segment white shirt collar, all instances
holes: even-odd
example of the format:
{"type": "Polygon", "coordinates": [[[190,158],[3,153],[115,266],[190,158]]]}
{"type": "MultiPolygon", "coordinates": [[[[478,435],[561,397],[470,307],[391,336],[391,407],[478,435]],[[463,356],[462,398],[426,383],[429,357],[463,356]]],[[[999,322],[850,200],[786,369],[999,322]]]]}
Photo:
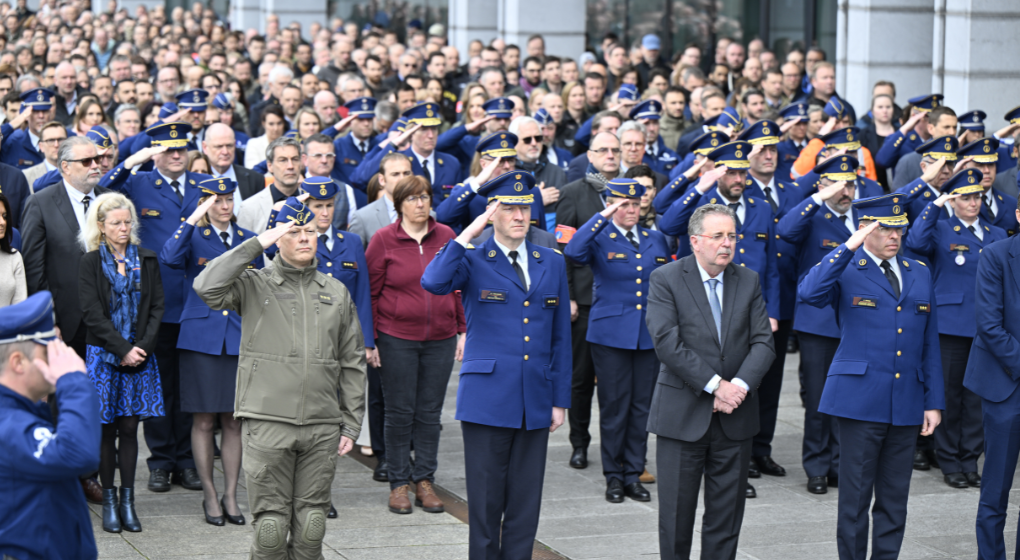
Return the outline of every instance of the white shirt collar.
{"type": "MultiPolygon", "coordinates": [[[[526,242],[522,242],[516,250],[518,254],[516,262],[520,265],[530,286],[530,280],[526,242]]],[[[493,241],[506,257],[511,264],[512,265],[514,261],[510,258],[509,254],[511,250],[496,240],[493,234],[493,241]]]]}
{"type": "MultiPolygon", "coordinates": [[[[170,186],[174,180],[170,179],[157,169],[156,171],[168,186],[170,186]]],[[[180,176],[176,181],[183,187],[185,183],[186,173],[180,176]]]]}
{"type": "Polygon", "coordinates": [[[210,223],[210,226],[214,231],[217,238],[222,241],[222,233],[227,233],[227,243],[232,245],[233,234],[232,229],[228,223],[227,230],[221,230],[214,225],[210,223]]]}
{"type": "Polygon", "coordinates": [[[57,168],[49,163],[48,161],[44,159],[43,163],[47,172],[56,170],[57,168]]]}
{"type": "Polygon", "coordinates": [[[90,199],[90,205],[96,198],[94,190],[86,194],[83,193],[72,186],[65,180],[62,181],[75,213],[80,228],[84,227],[85,217],[85,208],[82,200],[86,197],[90,199]]]}
{"type": "MultiPolygon", "coordinates": [[[[902,290],[902,277],[896,257],[887,260],[890,264],[890,266],[900,283],[902,290]]],[[[884,273],[881,269],[881,263],[884,261],[873,254],[862,244],[861,247],[867,255],[875,264],[879,266],[880,271],[884,273]]]]}
{"type": "MultiPolygon", "coordinates": [[[[713,277],[701,266],[701,264],[696,259],[696,263],[701,276],[702,282],[706,282],[713,277]]],[[[719,280],[719,284],[721,287],[725,270],[719,273],[715,278],[715,279],[719,280]]]]}
{"type": "Polygon", "coordinates": [[[326,247],[328,252],[332,250],[333,242],[333,228],[331,224],[326,231],[317,234],[317,237],[321,237],[323,235],[327,236],[326,247]]]}
{"type": "Polygon", "coordinates": [[[634,231],[634,239],[640,241],[637,239],[638,231],[636,230],[636,226],[632,226],[630,229],[626,229],[621,226],[614,221],[611,222],[621,234],[626,238],[627,234],[634,231]]]}
{"type": "Polygon", "coordinates": [[[34,149],[38,150],[39,146],[40,137],[32,133],[30,129],[26,129],[30,138],[30,140],[34,149]]]}
{"type": "Polygon", "coordinates": [[[233,165],[229,165],[225,173],[220,174],[214,169],[212,169],[212,174],[214,178],[228,178],[237,183],[237,179],[235,171],[233,165]]]}
{"type": "Polygon", "coordinates": [[[979,239],[983,241],[983,231],[980,222],[980,218],[976,217],[973,221],[969,223],[961,218],[957,217],[963,225],[965,230],[972,226],[974,227],[974,233],[979,239]]]}
{"type": "MultiPolygon", "coordinates": [[[[990,189],[982,194],[983,200],[987,194],[987,197],[989,210],[997,216],[998,214],[997,204],[995,198],[994,194],[990,189]]],[[[984,203],[984,199],[982,202],[984,203]]]]}

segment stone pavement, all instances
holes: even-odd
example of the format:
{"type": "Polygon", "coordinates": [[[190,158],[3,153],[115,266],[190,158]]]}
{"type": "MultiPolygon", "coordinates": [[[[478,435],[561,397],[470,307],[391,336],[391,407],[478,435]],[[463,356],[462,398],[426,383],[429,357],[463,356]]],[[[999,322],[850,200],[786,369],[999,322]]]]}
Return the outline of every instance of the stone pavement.
{"type": "MultiPolygon", "coordinates": [[[[575,471],[566,464],[571,450],[565,426],[551,436],[538,541],[552,552],[571,559],[651,560],[658,558],[656,485],[649,485],[653,502],[610,504],[603,497],[605,487],[600,468],[596,410],[589,468],[575,471]]],[[[765,477],[752,481],[759,498],[748,501],[737,558],[769,560],[825,560],[837,558],[835,539],[837,491],[816,497],[805,490],[806,479],[799,461],[803,414],[798,395],[797,354],[788,358],[773,457],[789,472],[784,478],[765,477]]],[[[372,481],[369,468],[353,458],[341,458],[333,486],[333,498],[340,515],[327,523],[325,558],[357,560],[458,560],[467,558],[468,527],[451,514],[428,514],[416,508],[412,515],[394,515],[387,510],[388,485],[372,481]]],[[[91,505],[100,558],[229,560],[246,558],[253,534],[251,525],[216,527],[203,523],[201,493],[175,487],[168,494],[153,494],[145,488],[149,471],[139,459],[137,508],[144,527],[142,533],[113,535],[102,531],[99,516],[100,507],[91,505]]],[[[915,472],[911,484],[908,520],[901,559],[975,558],[974,523],[978,497],[977,489],[951,489],[942,482],[941,472],[915,472]]],[[[457,375],[453,373],[444,410],[437,484],[457,496],[465,496],[462,439],[454,415],[457,375]]],[[[1020,491],[1014,490],[1006,526],[1007,549],[1016,541],[1017,507],[1020,503],[1020,491]]],[[[245,490],[239,487],[238,496],[241,508],[250,521],[245,490]]],[[[654,437],[650,438],[649,469],[655,473],[654,437]]],[[[148,455],[140,433],[141,458],[148,455]]],[[[222,490],[222,477],[217,471],[217,486],[222,490]]]]}

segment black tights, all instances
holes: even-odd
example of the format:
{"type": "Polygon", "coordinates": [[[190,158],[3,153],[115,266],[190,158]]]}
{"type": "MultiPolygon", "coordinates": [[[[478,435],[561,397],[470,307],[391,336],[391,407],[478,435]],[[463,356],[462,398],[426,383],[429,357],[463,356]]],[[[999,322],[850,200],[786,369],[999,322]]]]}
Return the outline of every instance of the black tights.
{"type": "Polygon", "coordinates": [[[139,419],[138,415],[127,417],[117,417],[113,423],[102,425],[102,436],[99,475],[101,484],[103,489],[114,489],[114,478],[115,465],[119,462],[121,481],[121,486],[125,488],[133,488],[138,454],[137,430],[139,419]]]}

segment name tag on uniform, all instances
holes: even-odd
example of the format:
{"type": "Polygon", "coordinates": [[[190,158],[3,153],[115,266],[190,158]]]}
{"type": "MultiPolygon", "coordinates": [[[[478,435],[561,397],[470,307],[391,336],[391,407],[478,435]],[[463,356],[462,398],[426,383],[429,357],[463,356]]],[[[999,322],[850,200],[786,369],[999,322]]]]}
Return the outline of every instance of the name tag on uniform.
{"type": "Polygon", "coordinates": [[[916,309],[916,313],[922,313],[926,314],[930,313],[930,304],[927,302],[915,302],[916,309]]]}
{"type": "Polygon", "coordinates": [[[199,266],[203,266],[208,265],[206,264],[211,260],[203,257],[198,259],[197,264],[199,266]]]}
{"type": "Polygon", "coordinates": [[[332,295],[328,293],[324,292],[317,292],[319,302],[324,303],[322,304],[332,305],[333,303],[332,295]]]}
{"type": "Polygon", "coordinates": [[[141,211],[141,216],[148,218],[157,218],[161,216],[161,210],[144,208],[141,211]]]}
{"type": "Polygon", "coordinates": [[[607,255],[607,259],[610,261],[626,261],[630,258],[627,253],[609,252],[607,255]]]}
{"type": "Polygon", "coordinates": [[[970,252],[970,248],[969,245],[959,244],[951,244],[949,248],[950,252],[951,251],[970,252]]]}
{"type": "Polygon", "coordinates": [[[344,261],[342,263],[342,267],[345,269],[357,269],[358,267],[356,262],[344,261]]]}
{"type": "Polygon", "coordinates": [[[494,290],[484,289],[480,291],[480,301],[487,302],[498,302],[505,303],[507,300],[507,290],[494,290]]]}
{"type": "Polygon", "coordinates": [[[353,159],[348,158],[344,158],[344,159],[343,163],[347,165],[352,165],[356,166],[360,163],[359,162],[353,159]]]}
{"type": "Polygon", "coordinates": [[[763,241],[767,241],[768,237],[767,233],[760,232],[756,232],[756,240],[763,241]]]}
{"type": "Polygon", "coordinates": [[[822,247],[825,248],[838,248],[841,244],[840,242],[827,239],[823,239],[822,243],[822,247]]]}
{"type": "Polygon", "coordinates": [[[656,264],[663,264],[667,263],[667,258],[665,257],[655,257],[655,260],[656,264]]]}
{"type": "Polygon", "coordinates": [[[867,297],[852,297],[852,306],[856,307],[877,308],[877,303],[876,299],[867,297]]]}
{"type": "Polygon", "coordinates": [[[558,296],[547,295],[543,297],[543,307],[546,308],[558,307],[560,301],[558,296]]]}
{"type": "Polygon", "coordinates": [[[19,158],[18,162],[18,166],[21,167],[30,167],[36,165],[34,161],[22,159],[19,158]]]}

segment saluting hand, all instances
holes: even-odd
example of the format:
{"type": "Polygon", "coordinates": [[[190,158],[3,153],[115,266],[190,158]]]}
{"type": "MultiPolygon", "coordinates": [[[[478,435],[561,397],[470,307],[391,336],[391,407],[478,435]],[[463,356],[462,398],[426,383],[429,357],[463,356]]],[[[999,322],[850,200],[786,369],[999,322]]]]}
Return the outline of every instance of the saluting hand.
{"type": "Polygon", "coordinates": [[[874,221],[865,228],[861,228],[854,232],[845,244],[850,251],[855,251],[862,245],[864,240],[881,225],[879,221],[874,221]]]}
{"type": "Polygon", "coordinates": [[[279,223],[276,227],[269,229],[258,235],[257,238],[264,249],[267,249],[273,245],[293,228],[293,222],[288,222],[286,223],[279,223]]]}
{"type": "Polygon", "coordinates": [[[899,129],[901,133],[905,135],[910,131],[914,129],[918,122],[925,117],[925,113],[915,109],[914,110],[910,117],[904,125],[899,129]]]}
{"type": "Polygon", "coordinates": [[[492,177],[501,161],[500,157],[491,161],[483,167],[481,172],[474,179],[476,186],[480,187],[485,185],[492,177]]]}
{"type": "Polygon", "coordinates": [[[956,163],[953,170],[953,174],[957,173],[961,170],[970,162],[974,161],[974,156],[969,156],[961,160],[956,163]]]}
{"type": "Polygon", "coordinates": [[[600,213],[603,217],[608,218],[615,214],[620,207],[628,201],[625,199],[620,199],[608,206],[602,211],[600,213]]]}
{"type": "Polygon", "coordinates": [[[199,220],[208,212],[215,203],[217,198],[216,196],[209,196],[204,202],[195,209],[186,221],[190,225],[196,225],[199,220]]]}
{"type": "Polygon", "coordinates": [[[392,140],[392,144],[396,147],[402,145],[407,142],[414,133],[422,127],[421,123],[416,123],[406,128],[405,131],[392,140]]]}
{"type": "Polygon", "coordinates": [[[75,352],[61,340],[54,340],[47,343],[47,360],[34,359],[33,363],[40,371],[47,382],[55,386],[58,380],[66,374],[74,372],[86,372],[85,363],[75,352]]]}
{"type": "Polygon", "coordinates": [[[840,181],[826,187],[821,188],[818,192],[820,198],[823,202],[839,195],[847,186],[847,181],[840,181]]]}
{"type": "Polygon", "coordinates": [[[929,164],[922,174],[921,178],[925,183],[931,185],[946,164],[946,159],[938,158],[935,162],[929,164]]]}
{"type": "Polygon", "coordinates": [[[711,161],[704,157],[695,163],[686,171],[683,174],[689,181],[700,174],[702,170],[709,161],[711,161]]]}
{"type": "Polygon", "coordinates": [[[124,165],[125,169],[130,169],[148,162],[156,155],[166,152],[169,148],[166,146],[149,146],[138,151],[124,161],[124,165]]]}
{"type": "Polygon", "coordinates": [[[826,122],[820,129],[818,135],[819,137],[824,136],[828,134],[834,130],[836,125],[839,120],[834,117],[830,117],[826,122]]]}
{"type": "Polygon", "coordinates": [[[501,204],[497,199],[496,203],[489,205],[484,213],[480,214],[470,225],[463,230],[461,234],[457,237],[457,241],[465,245],[480,235],[488,222],[501,204]]]}
{"type": "Polygon", "coordinates": [[[357,118],[357,115],[351,114],[336,123],[333,127],[337,132],[341,132],[349,126],[353,120],[357,118]]]}
{"type": "Polygon", "coordinates": [[[465,129],[468,133],[473,134],[478,131],[481,130],[484,125],[496,117],[493,115],[486,115],[486,116],[471,123],[465,125],[465,129]]]}
{"type": "Polygon", "coordinates": [[[934,202],[935,205],[939,207],[943,207],[946,202],[953,199],[959,198],[962,194],[954,194],[944,193],[938,197],[934,202]]]}
{"type": "Polygon", "coordinates": [[[784,134],[789,131],[792,127],[804,118],[800,116],[796,116],[786,120],[780,127],[780,133],[784,134]]]}
{"type": "Polygon", "coordinates": [[[704,173],[699,180],[699,182],[695,185],[695,189],[701,194],[705,194],[718,180],[720,178],[725,175],[728,170],[727,166],[723,165],[719,165],[714,168],[704,173]]]}

